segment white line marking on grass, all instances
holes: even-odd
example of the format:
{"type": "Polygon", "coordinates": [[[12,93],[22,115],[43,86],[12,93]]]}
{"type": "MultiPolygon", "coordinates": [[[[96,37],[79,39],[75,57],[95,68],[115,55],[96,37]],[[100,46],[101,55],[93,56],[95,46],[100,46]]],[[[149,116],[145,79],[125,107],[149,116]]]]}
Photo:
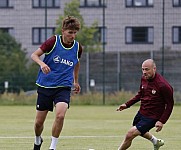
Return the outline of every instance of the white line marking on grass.
{"type": "MultiPolygon", "coordinates": [[[[96,135],[94,136],[60,136],[60,138],[119,138],[123,136],[102,136],[96,135]]],[[[28,136],[30,137],[26,136],[0,136],[0,139],[14,139],[12,138],[17,139],[31,139],[35,137],[28,136]]],[[[49,136],[43,136],[43,138],[48,139],[51,137],[49,136]]]]}
{"type": "MultiPolygon", "coordinates": [[[[78,139],[83,138],[81,139],[86,138],[122,138],[125,136],[110,136],[112,135],[106,136],[101,136],[97,135],[91,136],[86,135],[88,136],[60,136],[60,139],[73,139],[78,138],[76,139],[80,138],[78,139]]],[[[4,140],[7,139],[33,139],[36,137],[30,136],[0,136],[1,141],[3,138],[4,140]]],[[[169,140],[168,139],[174,140],[175,138],[176,142],[178,140],[177,137],[170,137],[165,139],[169,140]]],[[[43,139],[51,139],[51,136],[43,136],[43,139]]],[[[142,140],[141,136],[140,138],[136,139],[138,140],[142,140]]]]}

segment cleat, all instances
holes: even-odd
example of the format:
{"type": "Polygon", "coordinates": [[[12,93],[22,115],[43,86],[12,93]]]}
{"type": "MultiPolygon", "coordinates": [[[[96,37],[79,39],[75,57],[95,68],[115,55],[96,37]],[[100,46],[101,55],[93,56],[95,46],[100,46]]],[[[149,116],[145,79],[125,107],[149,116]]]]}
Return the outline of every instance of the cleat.
{"type": "Polygon", "coordinates": [[[164,141],[160,139],[158,139],[157,142],[158,143],[154,145],[154,150],[159,150],[160,147],[164,145],[164,141]]]}
{"type": "Polygon", "coordinates": [[[43,139],[41,137],[41,144],[39,145],[34,144],[34,149],[32,150],[40,150],[41,146],[43,142],[43,139]]]}

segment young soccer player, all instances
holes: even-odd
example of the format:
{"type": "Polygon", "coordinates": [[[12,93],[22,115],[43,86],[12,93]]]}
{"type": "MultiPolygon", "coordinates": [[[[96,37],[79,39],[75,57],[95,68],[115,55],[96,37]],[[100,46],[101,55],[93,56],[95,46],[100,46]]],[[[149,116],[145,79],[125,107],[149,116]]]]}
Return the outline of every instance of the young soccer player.
{"type": "Polygon", "coordinates": [[[50,38],[41,45],[42,46],[32,53],[31,57],[40,67],[40,68],[36,82],[38,86],[37,92],[38,94],[36,108],[37,109],[36,114],[34,129],[35,133],[35,137],[34,150],[40,150],[43,141],[42,134],[44,127],[44,122],[49,111],[53,111],[55,105],[55,119],[52,127],[52,131],[51,144],[49,148],[51,150],[55,150],[63,125],[66,112],[69,106],[70,100],[71,88],[73,85],[75,93],[79,93],[81,88],[80,87],[78,80],[79,67],[80,65],[79,59],[82,53],[82,47],[75,39],[76,35],[80,28],[80,23],[78,19],[72,16],[68,16],[63,20],[62,25],[62,35],[56,35],[50,38]],[[43,55],[45,56],[43,62],[39,57],[43,55]]]}

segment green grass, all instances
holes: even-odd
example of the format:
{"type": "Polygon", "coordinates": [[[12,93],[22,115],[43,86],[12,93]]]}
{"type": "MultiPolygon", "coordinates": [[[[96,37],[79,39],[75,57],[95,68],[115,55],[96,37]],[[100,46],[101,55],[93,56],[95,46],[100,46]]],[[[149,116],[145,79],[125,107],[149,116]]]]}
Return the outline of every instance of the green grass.
{"type": "MultiPolygon", "coordinates": [[[[120,112],[116,112],[117,106],[76,106],[72,105],[68,111],[66,117],[64,127],[59,141],[57,146],[57,150],[87,150],[91,148],[98,150],[117,150],[118,146],[123,139],[128,129],[131,127],[132,119],[137,111],[138,107],[136,106],[124,111],[120,112]]],[[[33,129],[35,114],[35,106],[0,106],[0,150],[32,150],[34,139],[34,133],[33,129]]],[[[160,133],[156,133],[154,128],[151,132],[156,136],[165,140],[165,145],[159,149],[168,150],[181,150],[180,138],[181,132],[180,127],[181,121],[180,117],[181,111],[181,106],[175,106],[171,117],[160,133]]],[[[50,142],[51,130],[52,123],[54,119],[54,113],[49,113],[48,117],[45,123],[45,128],[43,134],[44,142],[42,146],[42,150],[48,150],[50,142]]],[[[130,150],[152,150],[152,143],[140,137],[134,139],[130,150]]]]}

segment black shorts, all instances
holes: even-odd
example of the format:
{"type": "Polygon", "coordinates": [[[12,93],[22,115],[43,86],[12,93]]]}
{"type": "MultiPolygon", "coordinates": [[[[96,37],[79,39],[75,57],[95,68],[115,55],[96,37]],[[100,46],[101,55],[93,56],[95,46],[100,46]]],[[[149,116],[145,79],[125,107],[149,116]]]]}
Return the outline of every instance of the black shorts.
{"type": "Polygon", "coordinates": [[[149,118],[144,116],[138,112],[135,117],[133,121],[133,126],[137,126],[135,127],[139,130],[137,131],[140,131],[142,136],[147,132],[154,127],[155,127],[155,123],[158,121],[155,119],[149,118]]]}
{"type": "Polygon", "coordinates": [[[38,95],[37,100],[36,109],[42,111],[46,110],[51,111],[53,111],[54,104],[55,105],[59,102],[64,102],[68,104],[68,108],[69,106],[70,100],[71,88],[69,87],[50,88],[46,88],[38,87],[37,91],[38,95]]]}

